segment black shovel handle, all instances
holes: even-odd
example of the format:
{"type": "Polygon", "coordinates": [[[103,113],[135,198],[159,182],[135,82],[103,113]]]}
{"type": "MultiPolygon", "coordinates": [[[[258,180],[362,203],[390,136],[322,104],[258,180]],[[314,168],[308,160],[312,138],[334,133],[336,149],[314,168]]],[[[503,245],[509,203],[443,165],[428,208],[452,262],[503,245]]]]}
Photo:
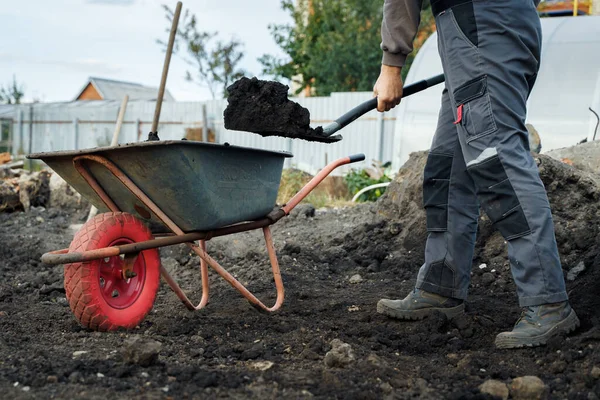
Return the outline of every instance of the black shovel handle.
{"type": "MultiPolygon", "coordinates": [[[[368,112],[377,108],[377,104],[378,102],[377,97],[375,97],[362,103],[346,113],[327,126],[323,128],[323,136],[330,136],[342,128],[346,126],[361,116],[368,112]]],[[[422,91],[445,81],[445,75],[441,74],[424,80],[422,80],[403,88],[403,98],[407,97],[415,93],[422,91]]]]}

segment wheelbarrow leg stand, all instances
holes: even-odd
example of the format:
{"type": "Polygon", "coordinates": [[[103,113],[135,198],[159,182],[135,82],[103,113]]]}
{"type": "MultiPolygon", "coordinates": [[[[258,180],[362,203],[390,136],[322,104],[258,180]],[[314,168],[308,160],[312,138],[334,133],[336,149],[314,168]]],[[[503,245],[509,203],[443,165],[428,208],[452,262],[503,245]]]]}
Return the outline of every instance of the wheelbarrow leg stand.
{"type": "MultiPolygon", "coordinates": [[[[200,303],[196,306],[191,302],[177,283],[170,275],[166,269],[161,264],[161,274],[162,276],[173,291],[187,308],[191,311],[199,310],[203,308],[208,304],[209,298],[209,289],[208,268],[206,263],[202,257],[200,261],[200,266],[202,289],[202,295],[200,303]]],[[[191,243],[186,243],[193,251],[200,255],[197,250],[198,246],[191,243]]],[[[204,240],[200,240],[200,247],[204,252],[206,248],[204,240]]]]}
{"type": "MultiPolygon", "coordinates": [[[[208,271],[208,265],[205,260],[201,255],[202,253],[206,254],[206,244],[204,240],[199,240],[200,245],[199,246],[194,243],[186,243],[187,246],[193,251],[200,256],[200,270],[202,289],[202,296],[199,304],[196,306],[192,303],[177,283],[171,276],[165,268],[161,264],[161,274],[163,278],[189,311],[193,311],[202,309],[209,303],[209,292],[210,294],[208,271]]],[[[178,233],[174,230],[175,234],[183,234],[183,232],[178,233]]],[[[171,223],[175,226],[172,220],[171,223]]]]}
{"type": "Polygon", "coordinates": [[[191,303],[183,291],[175,281],[165,269],[161,266],[161,272],[165,280],[180,299],[189,310],[198,310],[204,307],[208,303],[209,293],[208,266],[209,266],[245,297],[254,307],[263,311],[272,312],[280,308],[284,300],[284,288],[279,266],[269,227],[264,227],[263,231],[271,265],[277,292],[276,302],[272,307],[268,307],[263,303],[214,259],[206,252],[206,246],[204,241],[200,241],[200,245],[190,243],[186,244],[200,257],[201,266],[202,296],[200,304],[196,307],[191,303]]]}
{"type": "MultiPolygon", "coordinates": [[[[277,294],[276,302],[272,307],[268,307],[263,303],[207,253],[204,246],[191,246],[192,250],[201,258],[201,263],[203,262],[207,264],[229,283],[233,287],[241,293],[254,307],[263,311],[272,312],[280,308],[284,300],[284,287],[270,229],[268,226],[262,228],[274,278],[277,294]]],[[[205,281],[207,289],[203,292],[208,294],[208,277],[206,271],[206,280],[203,271],[202,281],[204,286],[205,281]]]]}

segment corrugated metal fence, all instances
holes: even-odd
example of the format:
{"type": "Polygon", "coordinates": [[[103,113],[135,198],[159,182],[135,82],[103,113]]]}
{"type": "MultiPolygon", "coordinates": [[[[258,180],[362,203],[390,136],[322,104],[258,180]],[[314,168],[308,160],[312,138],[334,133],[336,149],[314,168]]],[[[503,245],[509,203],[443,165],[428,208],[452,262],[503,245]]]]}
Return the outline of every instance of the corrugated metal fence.
{"type": "MultiPolygon", "coordinates": [[[[216,142],[272,150],[285,150],[294,154],[294,158],[289,159],[287,167],[293,166],[313,174],[331,160],[356,153],[365,153],[367,160],[362,166],[370,165],[373,160],[385,162],[392,159],[394,120],[393,113],[383,115],[374,111],[368,113],[342,130],[344,140],[333,144],[325,144],[274,137],[265,138],[251,133],[225,130],[223,124],[223,112],[227,104],[226,99],[202,102],[164,102],[162,108],[159,129],[159,135],[162,140],[183,138],[187,128],[201,128],[203,124],[203,107],[206,107],[207,126],[215,132],[216,142]]],[[[0,118],[4,124],[11,126],[10,133],[13,154],[89,148],[109,145],[121,101],[80,101],[64,103],[42,103],[0,107],[0,118]]],[[[328,97],[298,98],[293,99],[310,110],[313,126],[326,125],[355,106],[371,97],[371,93],[365,92],[350,93],[335,93],[328,97]]],[[[155,105],[153,101],[129,101],[118,142],[123,143],[145,140],[150,129],[155,105]]]]}

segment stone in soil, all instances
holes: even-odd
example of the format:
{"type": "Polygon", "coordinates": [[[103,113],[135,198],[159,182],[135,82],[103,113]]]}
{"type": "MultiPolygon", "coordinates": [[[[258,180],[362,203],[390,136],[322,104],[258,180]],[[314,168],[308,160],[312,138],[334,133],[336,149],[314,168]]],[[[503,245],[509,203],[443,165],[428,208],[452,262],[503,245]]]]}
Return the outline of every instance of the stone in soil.
{"type": "Polygon", "coordinates": [[[586,267],[583,261],[581,261],[574,267],[569,270],[567,274],[567,280],[572,281],[574,281],[581,273],[585,271],[586,267]]]}
{"type": "Polygon", "coordinates": [[[542,380],[536,376],[522,376],[514,379],[511,385],[511,394],[513,399],[518,400],[542,400],[546,398],[548,393],[547,389],[548,389],[542,380]]]}
{"type": "Polygon", "coordinates": [[[345,343],[338,339],[331,340],[332,349],[326,353],[324,360],[325,365],[330,368],[337,367],[344,367],[352,363],[355,359],[353,351],[349,344],[345,343]]]}
{"type": "Polygon", "coordinates": [[[503,400],[507,400],[509,395],[509,390],[506,384],[500,381],[491,379],[490,380],[486,380],[483,384],[479,386],[480,393],[488,394],[495,397],[503,400]]]}
{"type": "Polygon", "coordinates": [[[147,367],[153,364],[158,360],[158,356],[162,346],[161,342],[149,339],[145,339],[138,335],[135,335],[125,340],[122,352],[123,359],[126,363],[135,364],[145,367],[147,367]]]}

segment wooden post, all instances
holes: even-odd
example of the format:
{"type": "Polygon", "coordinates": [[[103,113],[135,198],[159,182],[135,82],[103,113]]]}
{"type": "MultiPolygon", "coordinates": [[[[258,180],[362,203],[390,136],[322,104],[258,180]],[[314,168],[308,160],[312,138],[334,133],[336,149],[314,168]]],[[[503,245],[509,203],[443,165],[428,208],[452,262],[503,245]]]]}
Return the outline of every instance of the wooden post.
{"type": "MultiPolygon", "coordinates": [[[[286,147],[286,151],[293,154],[293,139],[289,138],[290,139],[287,139],[286,147]]],[[[289,158],[285,158],[285,162],[286,168],[291,168],[292,166],[292,159],[291,157],[289,158]]],[[[327,165],[327,154],[325,160],[325,165],[327,165]]]]}
{"type": "Polygon", "coordinates": [[[122,101],[117,120],[115,128],[111,142],[111,146],[115,146],[118,144],[118,140],[121,128],[123,123],[124,117],[128,102],[129,96],[125,95],[122,101]]]}
{"type": "Polygon", "coordinates": [[[378,145],[377,149],[378,159],[383,164],[384,143],[385,129],[385,125],[384,114],[378,111],[377,116],[377,141],[378,145]]]}
{"type": "Polygon", "coordinates": [[[207,143],[209,139],[208,126],[208,120],[207,115],[206,104],[203,103],[201,107],[202,107],[202,142],[207,143]]]}
{"type": "Polygon", "coordinates": [[[140,140],[142,136],[141,127],[141,121],[138,117],[136,120],[136,133],[138,142],[140,140]]]}
{"type": "Polygon", "coordinates": [[[74,118],[72,124],[73,124],[74,144],[74,150],[79,150],[79,132],[78,125],[79,121],[78,118],[74,118]]]}
{"type": "MultiPolygon", "coordinates": [[[[29,109],[30,113],[29,118],[29,137],[28,150],[28,154],[31,154],[32,152],[33,130],[33,116],[34,114],[33,109],[33,105],[30,105],[29,109]]],[[[32,161],[30,158],[28,161],[29,170],[33,169],[32,168],[32,161]]]]}
{"type": "Polygon", "coordinates": [[[17,148],[15,149],[13,145],[14,156],[15,155],[20,155],[20,153],[22,153],[24,148],[23,143],[24,138],[23,137],[23,110],[19,108],[18,111],[18,127],[19,143],[17,148]]]}

